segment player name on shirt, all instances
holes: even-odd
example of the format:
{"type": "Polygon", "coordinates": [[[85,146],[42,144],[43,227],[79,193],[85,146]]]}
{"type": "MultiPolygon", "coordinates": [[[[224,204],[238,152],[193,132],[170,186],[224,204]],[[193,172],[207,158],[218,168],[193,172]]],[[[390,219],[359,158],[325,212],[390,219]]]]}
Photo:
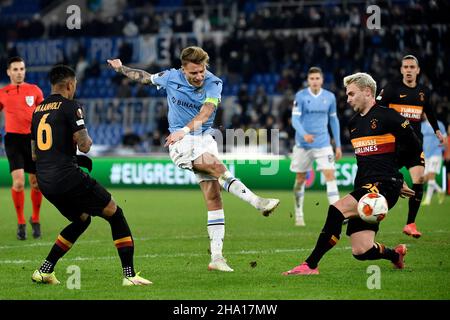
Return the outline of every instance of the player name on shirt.
{"type": "Polygon", "coordinates": [[[53,102],[49,103],[38,105],[34,111],[35,113],[40,112],[42,112],[52,110],[58,110],[60,107],[62,103],[63,102],[53,102]]]}

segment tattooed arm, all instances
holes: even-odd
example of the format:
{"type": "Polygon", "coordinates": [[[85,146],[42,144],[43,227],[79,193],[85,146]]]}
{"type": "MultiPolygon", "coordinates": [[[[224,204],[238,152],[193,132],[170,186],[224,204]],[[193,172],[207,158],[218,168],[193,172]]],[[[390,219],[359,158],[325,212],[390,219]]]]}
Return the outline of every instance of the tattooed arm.
{"type": "Polygon", "coordinates": [[[73,138],[74,140],[77,144],[78,148],[81,152],[85,153],[89,152],[90,148],[92,145],[92,140],[89,135],[87,131],[87,129],[82,129],[78,131],[77,131],[73,134],[73,138]]]}
{"type": "Polygon", "coordinates": [[[139,82],[143,84],[151,84],[151,74],[143,70],[130,68],[123,65],[120,59],[115,59],[111,60],[109,58],[107,61],[110,66],[117,72],[121,73],[127,77],[135,81],[139,82]]]}

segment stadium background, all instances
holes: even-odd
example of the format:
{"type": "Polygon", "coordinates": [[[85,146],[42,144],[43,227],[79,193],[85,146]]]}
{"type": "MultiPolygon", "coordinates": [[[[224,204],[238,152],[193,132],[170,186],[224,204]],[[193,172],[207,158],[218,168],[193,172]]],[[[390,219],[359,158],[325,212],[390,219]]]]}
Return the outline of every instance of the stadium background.
{"type": "MultiPolygon", "coordinates": [[[[295,92],[305,86],[306,72],[311,65],[320,66],[324,72],[324,87],[334,92],[338,100],[338,114],[341,126],[341,139],[347,158],[352,156],[346,125],[353,112],[347,105],[342,83],[343,76],[358,71],[372,73],[381,89],[389,80],[399,77],[399,61],[404,54],[415,54],[421,63],[421,81],[433,90],[431,99],[439,118],[447,127],[450,89],[449,70],[450,39],[449,19],[445,12],[449,12],[450,6],[447,1],[372,1],[381,8],[380,30],[366,27],[368,17],[366,1],[292,1],[288,2],[266,1],[185,1],[181,0],[159,1],[88,0],[78,1],[25,0],[21,1],[3,0],[0,4],[0,28],[7,31],[0,34],[0,65],[5,67],[7,58],[14,55],[23,56],[27,64],[26,82],[38,84],[46,96],[51,92],[46,73],[52,65],[63,62],[74,67],[80,80],[76,97],[85,105],[89,132],[95,142],[90,156],[167,156],[163,141],[168,134],[166,113],[167,107],[164,93],[151,86],[143,86],[132,82],[107,67],[106,59],[117,56],[127,65],[154,73],[169,67],[178,67],[180,49],[188,45],[201,45],[210,55],[210,69],[224,81],[223,98],[214,126],[225,135],[226,129],[253,129],[258,135],[265,130],[277,129],[280,144],[277,150],[271,150],[270,135],[267,145],[238,145],[233,141],[225,141],[222,151],[230,156],[277,154],[273,159],[287,159],[294,143],[294,130],[290,122],[292,103],[295,92]],[[67,12],[67,8],[74,3],[81,9],[80,28],[70,29],[68,25],[72,11],[67,12]]],[[[5,72],[0,72],[0,82],[5,85],[9,81],[5,72]]],[[[6,174],[2,179],[4,186],[10,183],[6,174]]],[[[284,188],[290,188],[291,180],[285,180],[284,188]]],[[[0,156],[4,156],[4,150],[0,146],[0,156]]]]}

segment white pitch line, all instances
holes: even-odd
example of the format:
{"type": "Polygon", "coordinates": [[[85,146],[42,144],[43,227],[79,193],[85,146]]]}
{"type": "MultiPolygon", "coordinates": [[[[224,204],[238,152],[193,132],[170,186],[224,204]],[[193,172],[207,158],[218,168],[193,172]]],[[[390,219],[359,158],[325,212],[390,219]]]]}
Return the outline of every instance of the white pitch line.
{"type": "MultiPolygon", "coordinates": [[[[205,234],[203,235],[178,236],[146,237],[138,238],[134,238],[134,240],[139,241],[145,241],[168,240],[185,240],[202,239],[206,239],[209,237],[205,234]]],[[[26,247],[48,247],[52,246],[55,242],[36,242],[30,244],[10,245],[6,245],[0,246],[0,250],[13,249],[18,249],[26,247]]],[[[271,234],[271,236],[278,237],[293,237],[314,235],[318,235],[320,233],[312,232],[302,232],[281,233],[271,234]]],[[[102,242],[107,243],[111,243],[111,240],[106,238],[105,240],[80,240],[75,243],[80,244],[87,244],[100,243],[102,242]]],[[[434,230],[432,231],[427,231],[427,234],[440,233],[449,233],[450,235],[450,230],[434,230]]],[[[390,232],[381,232],[381,235],[385,235],[400,234],[400,232],[394,231],[390,232]]],[[[232,239],[234,237],[232,235],[228,235],[228,239],[232,239]]],[[[342,234],[344,235],[344,231],[342,234]]]]}
{"type": "MultiPolygon", "coordinates": [[[[244,250],[232,252],[228,252],[227,255],[243,255],[266,254],[273,254],[295,252],[312,251],[312,248],[304,248],[294,249],[280,248],[282,249],[258,250],[244,250]]],[[[190,257],[198,257],[205,256],[208,254],[192,253],[178,253],[174,254],[153,254],[137,255],[133,258],[151,259],[158,258],[167,258],[190,257]]],[[[82,257],[67,258],[63,258],[60,260],[67,261],[81,261],[104,260],[111,260],[119,258],[115,255],[113,256],[82,257]]],[[[0,264],[24,264],[33,263],[38,264],[42,262],[42,260],[0,260],[0,264]]],[[[347,246],[348,247],[342,247],[336,248],[333,250],[349,250],[352,248],[347,246]]]]}

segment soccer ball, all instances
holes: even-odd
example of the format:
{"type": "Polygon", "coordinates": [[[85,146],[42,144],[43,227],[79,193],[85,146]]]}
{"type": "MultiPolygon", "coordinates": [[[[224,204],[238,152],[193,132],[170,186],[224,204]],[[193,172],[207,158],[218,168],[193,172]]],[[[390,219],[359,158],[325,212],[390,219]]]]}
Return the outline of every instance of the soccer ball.
{"type": "Polygon", "coordinates": [[[382,195],[377,193],[367,193],[359,200],[357,208],[359,215],[361,219],[369,223],[375,224],[379,222],[384,219],[388,212],[388,206],[386,198],[382,195]]]}

